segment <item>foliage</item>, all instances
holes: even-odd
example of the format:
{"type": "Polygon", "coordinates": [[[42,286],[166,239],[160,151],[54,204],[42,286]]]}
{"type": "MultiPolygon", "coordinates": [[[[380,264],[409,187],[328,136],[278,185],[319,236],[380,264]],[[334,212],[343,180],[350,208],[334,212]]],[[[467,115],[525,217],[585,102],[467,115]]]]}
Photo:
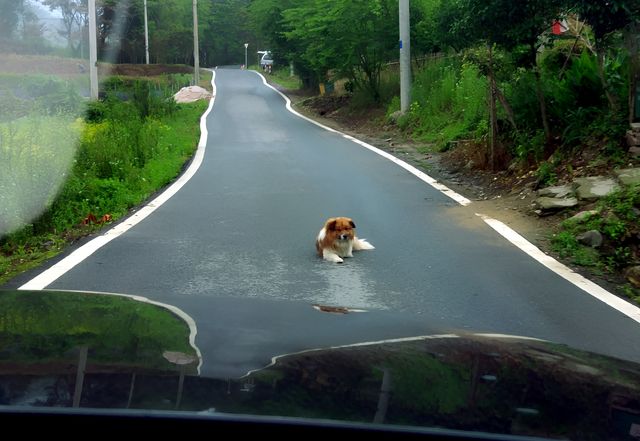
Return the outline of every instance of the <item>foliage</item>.
{"type": "Polygon", "coordinates": [[[396,46],[394,37],[397,33],[397,2],[389,0],[380,0],[336,1],[328,3],[322,0],[307,0],[283,12],[287,39],[303,49],[300,54],[300,58],[312,71],[320,82],[326,80],[330,69],[336,69],[339,76],[346,76],[359,88],[367,91],[376,102],[380,102],[380,76],[383,65],[390,57],[390,52],[395,52],[396,46]]]}
{"type": "Polygon", "coordinates": [[[565,221],[562,225],[562,230],[552,238],[552,245],[561,257],[570,257],[576,264],[586,266],[594,266],[612,272],[640,262],[640,247],[637,239],[640,232],[638,227],[640,218],[640,194],[637,187],[631,187],[616,192],[599,201],[597,205],[597,214],[590,216],[584,221],[565,221]],[[576,237],[589,230],[597,230],[603,235],[604,241],[603,246],[597,249],[589,248],[579,244],[576,237]]]}
{"type": "Polygon", "coordinates": [[[156,89],[156,82],[116,78],[107,83],[110,89],[105,100],[90,104],[85,121],[75,120],[73,114],[59,112],[52,116],[32,114],[17,120],[0,123],[0,280],[5,279],[18,268],[28,267],[58,252],[66,240],[91,231],[91,227],[80,224],[90,213],[100,217],[108,213],[114,221],[174,178],[195,149],[200,117],[207,103],[203,102],[179,106],[169,99],[166,85],[156,89]]]}
{"type": "MultiPolygon", "coordinates": [[[[417,73],[414,79],[412,102],[407,118],[401,122],[405,130],[410,129],[414,135],[424,141],[435,143],[437,148],[441,149],[447,148],[450,142],[462,138],[473,137],[476,132],[486,117],[486,79],[480,76],[478,67],[468,63],[461,63],[457,60],[445,58],[436,58],[426,64],[425,68],[417,73]]],[[[392,113],[395,108],[390,105],[388,113],[392,113]]]]}

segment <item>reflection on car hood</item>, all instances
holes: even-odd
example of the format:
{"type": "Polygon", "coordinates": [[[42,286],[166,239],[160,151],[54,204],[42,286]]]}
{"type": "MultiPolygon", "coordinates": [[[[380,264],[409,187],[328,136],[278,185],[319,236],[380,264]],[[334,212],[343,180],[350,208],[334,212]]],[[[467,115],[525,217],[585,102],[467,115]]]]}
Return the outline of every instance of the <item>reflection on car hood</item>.
{"type": "MultiPolygon", "coordinates": [[[[241,376],[214,377],[203,374],[196,368],[201,354],[179,339],[188,340],[189,326],[164,311],[148,311],[139,303],[127,298],[73,294],[47,297],[41,293],[0,293],[2,312],[0,316],[0,406],[31,406],[171,410],[219,415],[235,414],[298,417],[409,426],[438,427],[485,432],[576,439],[632,439],[640,432],[640,365],[539,340],[499,335],[447,333],[305,350],[272,358],[272,363],[241,376]],[[62,327],[58,331],[42,332],[43,322],[62,327]],[[166,321],[157,332],[152,324],[166,321]]],[[[341,314],[343,309],[316,307],[316,311],[341,314]]]]}

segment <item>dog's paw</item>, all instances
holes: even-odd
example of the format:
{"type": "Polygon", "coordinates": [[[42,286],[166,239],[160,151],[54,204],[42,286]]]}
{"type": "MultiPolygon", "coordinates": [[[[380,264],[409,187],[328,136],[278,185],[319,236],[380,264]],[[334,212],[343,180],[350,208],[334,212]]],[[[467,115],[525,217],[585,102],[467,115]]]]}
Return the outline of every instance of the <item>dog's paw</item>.
{"type": "Polygon", "coordinates": [[[326,260],[330,262],[339,263],[343,263],[343,259],[338,255],[333,252],[326,250],[323,251],[323,255],[322,257],[326,260]]]}
{"type": "Polygon", "coordinates": [[[370,250],[375,249],[375,247],[365,239],[355,238],[353,246],[353,250],[358,250],[356,251],[363,250],[370,250]]]}

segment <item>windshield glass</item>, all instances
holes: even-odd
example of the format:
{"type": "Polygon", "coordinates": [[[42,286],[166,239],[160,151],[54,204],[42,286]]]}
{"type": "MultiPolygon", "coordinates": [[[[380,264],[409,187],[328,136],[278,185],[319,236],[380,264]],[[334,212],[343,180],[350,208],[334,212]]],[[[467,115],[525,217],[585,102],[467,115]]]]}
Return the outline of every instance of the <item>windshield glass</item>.
{"type": "Polygon", "coordinates": [[[131,411],[176,411],[187,416],[239,415],[302,418],[307,424],[336,421],[383,427],[429,428],[558,439],[634,439],[640,437],[640,169],[640,8],[636,1],[576,1],[384,0],[363,2],[303,0],[0,0],[0,413],[23,407],[131,411]]]}

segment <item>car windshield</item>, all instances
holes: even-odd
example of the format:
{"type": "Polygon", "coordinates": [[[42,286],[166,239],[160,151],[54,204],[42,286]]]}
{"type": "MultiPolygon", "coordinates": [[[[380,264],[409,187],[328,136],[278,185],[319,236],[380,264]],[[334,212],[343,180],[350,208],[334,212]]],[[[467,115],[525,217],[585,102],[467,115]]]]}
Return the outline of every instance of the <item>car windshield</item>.
{"type": "Polygon", "coordinates": [[[441,430],[461,436],[503,436],[582,440],[640,439],[640,7],[637,0],[544,0],[510,2],[499,0],[332,0],[0,0],[0,416],[20,412],[116,411],[138,420],[168,412],[213,421],[240,416],[293,424],[355,424],[378,431],[396,427],[413,434],[441,430]]]}

